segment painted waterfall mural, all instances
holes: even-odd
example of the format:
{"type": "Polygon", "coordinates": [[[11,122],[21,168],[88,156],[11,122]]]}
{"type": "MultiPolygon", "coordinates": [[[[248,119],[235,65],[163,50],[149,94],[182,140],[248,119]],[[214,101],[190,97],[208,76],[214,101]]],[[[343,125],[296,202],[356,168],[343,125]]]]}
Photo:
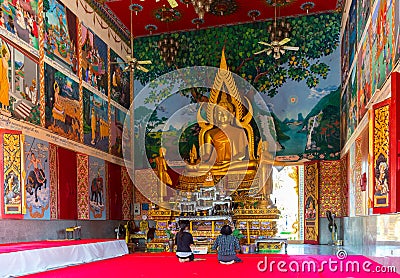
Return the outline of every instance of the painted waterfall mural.
{"type": "MultiPolygon", "coordinates": [[[[224,48],[228,67],[234,73],[242,77],[259,91],[268,105],[275,126],[276,156],[283,161],[296,161],[304,159],[338,159],[340,148],[340,52],[339,43],[340,13],[307,16],[289,19],[292,27],[289,45],[300,47],[299,51],[287,51],[277,60],[265,53],[256,56],[252,53],[262,50],[257,41],[269,41],[267,26],[272,22],[262,22],[168,35],[179,41],[180,45],[190,47],[192,51],[179,51],[173,66],[169,67],[161,60],[158,50],[153,49],[159,39],[164,39],[163,35],[136,39],[135,44],[135,56],[141,59],[149,59],[153,62],[148,73],[135,72],[135,97],[147,82],[175,69],[201,65],[219,67],[222,49],[224,48]],[[236,34],[241,34],[239,40],[236,34]]],[[[197,124],[188,121],[189,110],[180,114],[180,123],[171,124],[168,119],[181,108],[190,104],[196,104],[208,100],[209,92],[206,88],[194,88],[178,91],[159,104],[160,99],[168,93],[161,83],[157,88],[146,88],[147,97],[142,101],[135,102],[135,137],[140,138],[145,135],[145,149],[135,148],[135,168],[144,166],[139,163],[146,157],[152,163],[158,152],[161,140],[171,149],[179,149],[177,153],[185,159],[189,157],[190,147],[195,144],[198,136],[193,136],[199,129],[197,124]],[[178,143],[167,139],[177,134],[180,138],[178,143]],[[148,121],[147,127],[143,124],[148,121]]],[[[254,108],[254,118],[262,116],[263,110],[253,98],[254,92],[239,92],[250,99],[254,108]]],[[[172,161],[179,159],[173,155],[167,158],[172,161]]],[[[198,110],[193,106],[194,113],[198,110]]]]}

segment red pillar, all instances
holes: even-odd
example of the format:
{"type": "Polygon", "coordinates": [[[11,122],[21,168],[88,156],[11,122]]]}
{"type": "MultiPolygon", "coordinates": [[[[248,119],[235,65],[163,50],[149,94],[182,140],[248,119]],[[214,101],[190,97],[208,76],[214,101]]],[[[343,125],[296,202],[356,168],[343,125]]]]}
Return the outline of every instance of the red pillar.
{"type": "Polygon", "coordinates": [[[399,176],[400,172],[400,130],[399,126],[400,122],[400,102],[397,100],[400,88],[400,73],[396,72],[392,72],[391,77],[391,91],[390,110],[389,139],[389,154],[390,176],[390,189],[392,193],[390,197],[390,212],[400,212],[400,186],[396,186],[400,181],[397,177],[399,176]]]}

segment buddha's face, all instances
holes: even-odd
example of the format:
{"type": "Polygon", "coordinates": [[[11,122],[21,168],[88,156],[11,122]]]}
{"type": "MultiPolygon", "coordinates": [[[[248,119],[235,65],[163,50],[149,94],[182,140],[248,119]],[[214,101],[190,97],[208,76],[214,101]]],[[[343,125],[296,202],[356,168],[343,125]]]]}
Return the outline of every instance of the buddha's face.
{"type": "Polygon", "coordinates": [[[225,124],[229,124],[231,123],[232,115],[228,110],[221,106],[217,106],[215,110],[215,117],[217,124],[223,125],[225,124]]]}

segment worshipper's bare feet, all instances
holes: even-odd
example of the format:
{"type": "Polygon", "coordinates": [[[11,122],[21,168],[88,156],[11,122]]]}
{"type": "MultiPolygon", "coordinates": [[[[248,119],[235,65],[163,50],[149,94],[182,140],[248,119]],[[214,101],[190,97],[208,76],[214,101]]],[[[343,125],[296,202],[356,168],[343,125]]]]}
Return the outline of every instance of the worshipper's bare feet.
{"type": "Polygon", "coordinates": [[[236,261],[232,260],[227,262],[220,261],[221,264],[224,264],[229,265],[235,263],[235,262],[236,261]]]}

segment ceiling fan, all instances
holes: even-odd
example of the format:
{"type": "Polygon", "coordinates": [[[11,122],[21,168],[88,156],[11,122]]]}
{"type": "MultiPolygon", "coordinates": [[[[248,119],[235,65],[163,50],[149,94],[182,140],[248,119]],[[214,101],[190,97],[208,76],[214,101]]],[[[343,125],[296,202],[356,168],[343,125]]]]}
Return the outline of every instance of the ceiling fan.
{"type": "MultiPolygon", "coordinates": [[[[176,0],[167,0],[171,7],[172,8],[174,8],[178,6],[178,4],[176,0]]],[[[161,0],[156,0],[156,3],[160,1],[161,0]]],[[[141,0],[139,1],[143,2],[146,0],[141,0]]]]}
{"type": "Polygon", "coordinates": [[[148,65],[153,63],[149,60],[147,60],[141,61],[136,58],[132,56],[134,52],[134,46],[133,27],[133,23],[132,12],[133,12],[131,8],[132,6],[132,0],[130,2],[129,10],[130,8],[130,49],[131,55],[126,55],[126,62],[111,62],[111,64],[124,64],[128,63],[128,64],[123,70],[123,72],[132,71],[133,73],[137,69],[142,71],[146,73],[150,70],[142,66],[143,65],[148,65]]]}
{"type": "Polygon", "coordinates": [[[296,46],[290,46],[284,45],[290,41],[289,34],[290,24],[282,21],[280,28],[285,28],[287,31],[277,30],[277,2],[276,0],[274,5],[275,11],[274,21],[269,31],[271,32],[271,43],[261,41],[257,43],[267,46],[268,47],[264,49],[253,54],[256,55],[266,52],[268,56],[272,54],[275,59],[280,59],[281,55],[285,54],[286,50],[297,51],[300,49],[296,46]]]}
{"type": "Polygon", "coordinates": [[[279,41],[275,40],[270,43],[263,42],[261,41],[257,43],[264,45],[268,47],[258,52],[254,53],[256,55],[266,52],[269,56],[272,52],[275,59],[279,59],[283,53],[284,55],[286,50],[298,51],[300,47],[290,46],[286,46],[285,44],[291,40],[289,38],[285,38],[279,41]]]}

